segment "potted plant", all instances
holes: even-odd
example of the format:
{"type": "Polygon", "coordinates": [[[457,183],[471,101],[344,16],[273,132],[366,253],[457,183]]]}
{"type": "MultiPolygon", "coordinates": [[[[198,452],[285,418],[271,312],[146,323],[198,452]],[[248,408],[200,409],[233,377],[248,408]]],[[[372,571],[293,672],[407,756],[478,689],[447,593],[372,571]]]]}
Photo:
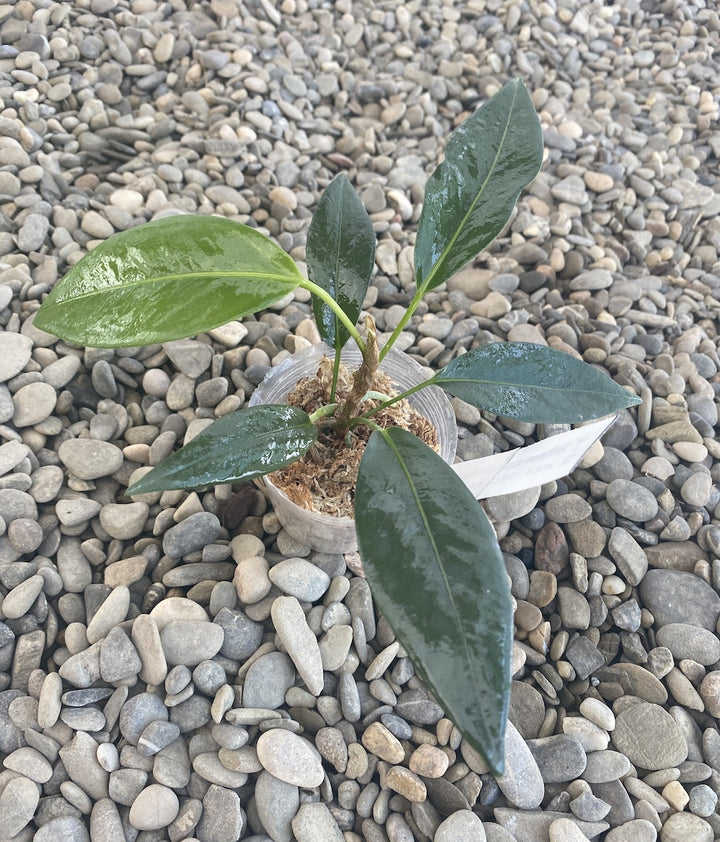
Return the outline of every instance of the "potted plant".
{"type": "Polygon", "coordinates": [[[527,343],[496,343],[469,350],[432,375],[396,392],[381,368],[425,293],[440,286],[491,243],[508,221],[521,190],[535,178],[542,162],[542,132],[523,82],[515,78],[459,126],[448,140],[445,159],[428,179],[415,245],[416,291],[400,323],[380,348],[371,318],[362,336],[357,325],[374,265],[375,238],[369,218],[345,174],[337,176],[324,191],[307,236],[307,280],[287,254],[259,231],[223,217],[180,215],[151,222],[112,236],[79,261],[51,291],[35,317],[36,326],[78,344],[103,347],[134,346],[188,337],[265,308],[299,287],[312,292],[314,316],[330,356],[302,386],[294,405],[261,403],[220,419],[129,488],[127,494],[249,480],[286,468],[308,454],[315,463],[320,443],[359,463],[352,499],[359,551],[374,598],[426,683],[469,742],[484,755],[493,772],[503,771],[513,623],[508,581],[495,533],[477,500],[438,453],[434,424],[415,424],[429,444],[409,432],[407,399],[431,386],[498,415],[542,423],[585,421],[637,403],[637,399],[600,371],[556,350],[527,343]],[[351,338],[356,346],[357,367],[349,376],[341,366],[341,353],[351,338]]]}

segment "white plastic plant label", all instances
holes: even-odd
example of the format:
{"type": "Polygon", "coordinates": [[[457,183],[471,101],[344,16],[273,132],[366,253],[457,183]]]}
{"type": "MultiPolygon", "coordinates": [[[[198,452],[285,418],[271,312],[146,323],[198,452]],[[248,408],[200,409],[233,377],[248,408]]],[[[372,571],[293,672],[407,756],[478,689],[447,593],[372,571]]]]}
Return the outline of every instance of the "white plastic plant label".
{"type": "Polygon", "coordinates": [[[566,432],[551,436],[536,443],[489,456],[457,464],[452,467],[477,499],[492,497],[512,493],[543,484],[566,476],[572,472],[590,448],[616,420],[617,416],[613,415],[566,432]]]}

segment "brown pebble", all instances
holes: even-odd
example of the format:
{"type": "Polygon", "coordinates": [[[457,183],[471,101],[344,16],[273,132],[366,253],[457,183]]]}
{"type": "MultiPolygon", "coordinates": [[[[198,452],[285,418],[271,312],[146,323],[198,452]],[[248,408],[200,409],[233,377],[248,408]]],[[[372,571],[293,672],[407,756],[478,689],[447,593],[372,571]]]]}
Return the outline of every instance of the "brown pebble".
{"type": "Polygon", "coordinates": [[[557,575],[569,564],[569,550],[563,531],[559,525],[551,521],[543,526],[536,539],[534,560],[536,569],[542,570],[557,575]]]}
{"type": "Polygon", "coordinates": [[[537,607],[542,608],[549,604],[555,598],[557,591],[557,580],[554,574],[547,571],[539,570],[531,571],[530,578],[530,589],[528,594],[527,601],[537,607]]]}
{"type": "Polygon", "coordinates": [[[424,777],[435,778],[441,778],[449,766],[449,759],[447,754],[441,749],[428,744],[424,744],[419,746],[412,754],[409,760],[409,767],[411,771],[424,777]]]}
{"type": "Polygon", "coordinates": [[[400,763],[404,760],[405,754],[403,747],[399,740],[380,722],[373,722],[368,727],[363,734],[361,740],[364,747],[373,754],[390,763],[395,764],[400,763]]]}
{"type": "Polygon", "coordinates": [[[406,798],[409,802],[418,803],[425,801],[427,797],[427,790],[425,784],[415,773],[404,767],[395,765],[391,767],[387,772],[385,778],[385,785],[390,789],[406,798]]]}

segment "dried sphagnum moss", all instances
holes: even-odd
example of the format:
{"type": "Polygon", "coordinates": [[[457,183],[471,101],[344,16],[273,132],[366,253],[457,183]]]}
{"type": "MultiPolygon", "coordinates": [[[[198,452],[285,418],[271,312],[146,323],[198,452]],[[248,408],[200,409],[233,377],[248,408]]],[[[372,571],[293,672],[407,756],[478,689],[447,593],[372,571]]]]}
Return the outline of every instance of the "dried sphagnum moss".
{"type": "MultiPolygon", "coordinates": [[[[296,504],[315,512],[341,517],[352,517],[356,481],[359,464],[372,429],[364,424],[358,424],[345,435],[330,427],[322,428],[316,443],[301,459],[282,469],[269,475],[269,480],[296,504]]],[[[373,422],[382,428],[398,426],[414,434],[436,451],[439,451],[437,429],[405,399],[371,416],[373,422]]],[[[302,379],[288,396],[287,403],[300,408],[310,414],[329,402],[333,362],[326,358],[321,363],[316,377],[302,379]]],[[[352,373],[341,363],[336,394],[337,401],[342,402],[352,389],[352,373]]],[[[372,390],[390,396],[397,394],[389,377],[378,370],[373,377],[372,390]]],[[[381,401],[369,400],[363,406],[363,411],[377,406],[381,401]]]]}

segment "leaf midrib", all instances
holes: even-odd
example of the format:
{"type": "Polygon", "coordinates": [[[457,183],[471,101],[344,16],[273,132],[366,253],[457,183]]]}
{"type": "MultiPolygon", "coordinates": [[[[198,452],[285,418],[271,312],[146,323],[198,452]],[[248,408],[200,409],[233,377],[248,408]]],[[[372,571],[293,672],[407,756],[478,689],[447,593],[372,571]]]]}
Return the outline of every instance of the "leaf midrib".
{"type": "Polygon", "coordinates": [[[502,151],[510,124],[519,87],[516,85],[508,113],[508,117],[496,155],[485,179],[477,192],[473,201],[439,259],[435,262],[423,284],[423,289],[428,288],[444,264],[448,255],[468,221],[483,194],[496,167],[502,151]]]}
{"type": "MultiPolygon", "coordinates": [[[[340,256],[342,237],[342,228],[344,216],[344,201],[341,195],[338,225],[338,235],[336,243],[335,256],[336,254],[332,296],[337,301],[339,297],[338,290],[340,283],[339,277],[341,268],[341,260],[340,256]]],[[[334,331],[334,340],[335,349],[338,350],[341,345],[341,323],[336,313],[333,314],[335,324],[334,331]]]]}
{"type": "Polygon", "coordinates": [[[458,384],[482,384],[500,388],[517,389],[519,388],[538,391],[559,392],[577,394],[584,394],[595,396],[598,394],[597,390],[587,389],[557,385],[555,386],[545,386],[532,383],[521,383],[509,381],[493,380],[478,378],[462,378],[458,377],[448,378],[441,378],[432,378],[431,385],[436,385],[440,386],[458,384]]]}
{"type": "MultiPolygon", "coordinates": [[[[125,290],[149,284],[159,284],[173,281],[199,279],[210,275],[214,278],[247,278],[255,280],[271,280],[292,282],[296,280],[295,276],[270,273],[237,270],[229,271],[220,271],[204,270],[204,271],[165,275],[124,282],[120,280],[115,284],[56,299],[52,303],[57,305],[63,303],[91,298],[98,295],[105,295],[120,290],[125,290]]],[[[298,283],[302,280],[302,276],[298,273],[297,277],[298,283]]]]}

